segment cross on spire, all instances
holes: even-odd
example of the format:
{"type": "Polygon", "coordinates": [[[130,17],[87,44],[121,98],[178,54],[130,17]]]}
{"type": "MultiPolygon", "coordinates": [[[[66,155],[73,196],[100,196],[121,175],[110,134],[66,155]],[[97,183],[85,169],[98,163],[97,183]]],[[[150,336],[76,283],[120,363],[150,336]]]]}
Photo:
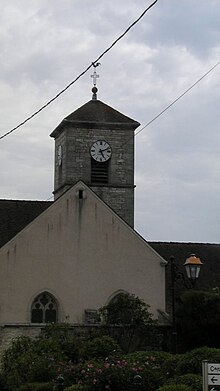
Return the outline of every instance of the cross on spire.
{"type": "Polygon", "coordinates": [[[99,78],[99,76],[96,71],[96,67],[100,65],[102,65],[98,62],[96,63],[94,63],[92,64],[94,68],[94,71],[92,75],[91,76],[93,79],[93,86],[92,90],[93,94],[92,98],[93,100],[97,100],[97,94],[98,90],[96,86],[97,78],[99,78]]]}
{"type": "Polygon", "coordinates": [[[93,85],[96,86],[96,81],[98,77],[99,79],[99,76],[96,72],[96,68],[94,68],[94,71],[92,75],[91,76],[93,79],[93,85]]]}

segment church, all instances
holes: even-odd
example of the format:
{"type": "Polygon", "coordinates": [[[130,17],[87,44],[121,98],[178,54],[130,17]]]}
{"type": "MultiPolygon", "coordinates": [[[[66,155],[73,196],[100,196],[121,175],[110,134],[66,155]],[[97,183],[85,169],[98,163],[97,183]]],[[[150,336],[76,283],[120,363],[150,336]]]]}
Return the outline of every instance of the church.
{"type": "Polygon", "coordinates": [[[166,243],[148,242],[134,230],[134,132],[139,123],[97,99],[97,88],[94,83],[92,99],[63,119],[50,135],[55,140],[54,181],[54,201],[0,200],[0,339],[4,342],[15,336],[37,332],[37,327],[48,322],[67,322],[71,324],[94,324],[97,320],[97,310],[108,303],[123,291],[136,295],[150,305],[150,309],[154,317],[159,319],[164,316],[169,309],[169,281],[166,277],[168,263],[170,255],[174,255],[181,267],[188,255],[195,252],[204,262],[204,273],[199,286],[205,288],[208,278],[213,287],[220,286],[219,260],[220,245],[184,243],[166,243]],[[219,267],[217,274],[212,265],[219,267]]]}

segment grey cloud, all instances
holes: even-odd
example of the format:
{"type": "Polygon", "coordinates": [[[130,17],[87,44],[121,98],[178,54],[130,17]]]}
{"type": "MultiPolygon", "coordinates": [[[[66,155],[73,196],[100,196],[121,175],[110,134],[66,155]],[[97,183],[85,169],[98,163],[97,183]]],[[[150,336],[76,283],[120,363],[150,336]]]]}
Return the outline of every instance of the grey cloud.
{"type": "MultiPolygon", "coordinates": [[[[147,239],[160,240],[219,241],[219,148],[219,74],[217,70],[150,126],[136,137],[136,227],[147,239]]],[[[42,105],[76,76],[112,42],[140,13],[147,6],[145,1],[122,0],[115,5],[112,1],[104,0],[98,5],[88,0],[65,0],[62,4],[57,0],[40,0],[36,2],[11,0],[4,8],[1,21],[1,48],[0,97],[2,116],[2,126],[8,128],[15,125],[42,105]]],[[[220,53],[218,20],[220,15],[219,1],[209,1],[161,0],[123,40],[101,60],[98,84],[100,99],[145,125],[149,121],[199,77],[217,60],[220,53]]],[[[1,145],[4,150],[0,155],[0,163],[7,166],[7,172],[0,172],[2,196],[9,198],[47,199],[51,196],[53,188],[53,141],[49,137],[50,131],[67,115],[91,98],[92,70],[36,118],[3,141],[1,145]]]]}

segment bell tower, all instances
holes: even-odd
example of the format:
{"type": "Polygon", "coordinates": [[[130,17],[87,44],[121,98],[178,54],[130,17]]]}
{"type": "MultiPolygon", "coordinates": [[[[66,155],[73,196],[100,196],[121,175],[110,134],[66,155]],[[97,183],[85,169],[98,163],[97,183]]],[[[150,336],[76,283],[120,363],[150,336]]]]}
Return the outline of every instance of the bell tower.
{"type": "Polygon", "coordinates": [[[62,120],[62,121],[54,130],[50,136],[55,139],[55,165],[54,196],[55,200],[59,197],[74,184],[81,180],[88,186],[107,204],[122,218],[131,226],[134,227],[134,130],[139,126],[138,122],[126,116],[97,99],[97,94],[96,79],[98,76],[94,67],[93,81],[94,85],[92,89],[93,94],[92,99],[62,120]]]}

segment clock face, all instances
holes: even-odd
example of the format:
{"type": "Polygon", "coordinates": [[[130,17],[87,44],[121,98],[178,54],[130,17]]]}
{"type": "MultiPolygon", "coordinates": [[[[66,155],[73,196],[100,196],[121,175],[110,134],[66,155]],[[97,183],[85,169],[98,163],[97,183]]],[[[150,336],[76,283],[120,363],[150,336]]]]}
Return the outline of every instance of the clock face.
{"type": "Polygon", "coordinates": [[[112,151],[110,146],[106,141],[102,140],[98,140],[92,144],[90,151],[92,158],[98,162],[104,162],[110,159],[112,151]]]}
{"type": "Polygon", "coordinates": [[[62,146],[60,145],[58,146],[57,155],[58,165],[61,166],[62,162],[62,146]]]}

